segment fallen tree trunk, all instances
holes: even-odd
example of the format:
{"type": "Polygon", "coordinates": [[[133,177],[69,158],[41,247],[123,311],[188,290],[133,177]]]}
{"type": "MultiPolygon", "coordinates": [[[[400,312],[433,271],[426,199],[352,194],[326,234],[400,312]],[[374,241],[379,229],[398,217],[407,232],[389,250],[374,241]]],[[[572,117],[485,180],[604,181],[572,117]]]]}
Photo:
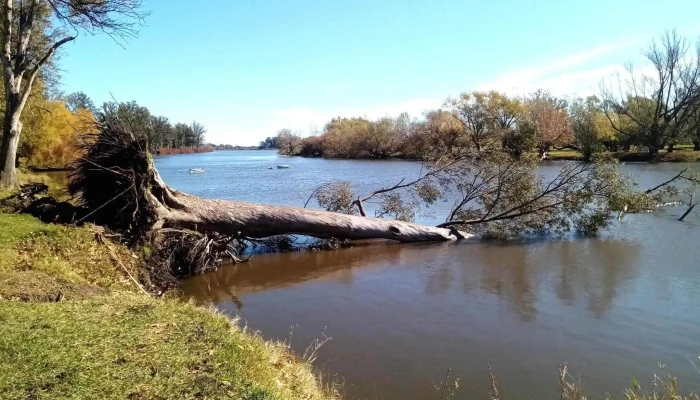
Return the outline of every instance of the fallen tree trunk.
{"type": "Polygon", "coordinates": [[[472,235],[455,230],[379,218],[369,218],[324,211],[222,200],[205,199],[171,189],[161,178],[146,150],[146,146],[135,139],[133,134],[118,124],[105,122],[100,125],[100,134],[86,145],[86,155],[77,162],[71,176],[70,191],[81,200],[82,205],[93,211],[90,216],[95,222],[129,235],[142,238],[161,228],[184,229],[206,233],[214,233],[242,238],[258,238],[286,234],[298,234],[321,238],[356,239],[389,239],[406,242],[442,241],[468,238],[472,235]]]}
{"type": "Polygon", "coordinates": [[[205,199],[173,190],[162,181],[154,167],[152,167],[153,184],[147,198],[155,211],[158,220],[154,227],[165,227],[189,229],[204,232],[215,232],[226,235],[240,235],[257,238],[285,234],[299,234],[322,238],[357,239],[389,239],[405,242],[442,241],[470,237],[471,235],[453,230],[393,220],[358,216],[293,207],[266,205],[233,201],[205,199]]]}
{"type": "Polygon", "coordinates": [[[301,234],[320,238],[359,239],[381,238],[407,242],[434,241],[451,240],[471,236],[464,233],[459,235],[448,229],[427,226],[399,221],[349,215],[323,211],[222,200],[210,200],[171,190],[168,200],[163,204],[157,204],[156,209],[159,226],[190,229],[202,232],[217,232],[228,235],[240,235],[257,238],[285,234],[301,234]]]}

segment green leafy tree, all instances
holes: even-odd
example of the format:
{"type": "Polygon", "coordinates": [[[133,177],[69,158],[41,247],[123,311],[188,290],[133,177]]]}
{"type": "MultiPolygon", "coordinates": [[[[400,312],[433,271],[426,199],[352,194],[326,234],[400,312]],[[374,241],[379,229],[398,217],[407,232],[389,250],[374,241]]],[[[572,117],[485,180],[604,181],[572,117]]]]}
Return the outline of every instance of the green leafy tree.
{"type": "Polygon", "coordinates": [[[173,127],[174,139],[173,147],[176,148],[190,147],[193,140],[193,134],[191,126],[187,124],[182,123],[178,123],[173,127]]]}
{"type": "Polygon", "coordinates": [[[258,147],[262,150],[271,149],[277,149],[279,148],[279,144],[277,142],[277,137],[267,137],[265,140],[261,141],[258,147]]]}
{"type": "Polygon", "coordinates": [[[191,128],[191,134],[192,134],[190,146],[188,147],[197,147],[195,148],[201,147],[204,143],[204,136],[206,132],[205,126],[198,122],[194,121],[190,126],[191,128]]]}
{"type": "Polygon", "coordinates": [[[149,150],[154,151],[160,142],[160,138],[155,138],[150,111],[147,107],[141,106],[135,101],[121,103],[111,102],[104,103],[102,114],[106,120],[115,121],[121,121],[122,124],[127,127],[138,137],[147,140],[149,146],[149,150]]]}
{"type": "Polygon", "coordinates": [[[173,139],[174,138],[172,125],[166,117],[150,115],[150,122],[152,134],[151,140],[152,146],[152,150],[157,150],[163,147],[172,147],[173,139]]]}
{"type": "Polygon", "coordinates": [[[66,96],[64,100],[67,108],[74,113],[79,109],[84,109],[89,111],[93,114],[97,114],[99,112],[95,106],[91,98],[82,91],[78,91],[70,94],[66,96]]]}
{"type": "Polygon", "coordinates": [[[570,112],[575,141],[578,148],[582,153],[586,161],[590,161],[594,153],[604,150],[602,140],[610,140],[611,134],[611,129],[600,109],[600,101],[596,96],[591,96],[585,99],[579,98],[575,99],[570,106],[570,112]]]}

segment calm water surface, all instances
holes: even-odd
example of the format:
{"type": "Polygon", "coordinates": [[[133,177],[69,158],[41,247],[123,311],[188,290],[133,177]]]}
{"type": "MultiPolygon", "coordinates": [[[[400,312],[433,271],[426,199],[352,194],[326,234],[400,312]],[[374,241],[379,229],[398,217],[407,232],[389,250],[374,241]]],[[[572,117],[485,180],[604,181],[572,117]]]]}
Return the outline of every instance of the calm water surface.
{"type": "MultiPolygon", "coordinates": [[[[434,387],[443,377],[449,365],[461,377],[459,398],[484,398],[489,385],[487,364],[497,373],[502,392],[522,398],[556,398],[558,364],[565,361],[591,394],[618,393],[636,377],[647,388],[660,362],[679,377],[681,390],[700,390],[700,375],[691,364],[700,353],[700,219],[696,213],[683,224],[675,221],[684,209],[670,208],[654,214],[629,215],[596,238],[532,240],[508,243],[449,243],[358,247],[328,252],[258,255],[246,264],[225,267],[216,272],[185,281],[185,293],[203,303],[211,302],[228,314],[238,316],[269,339],[288,339],[291,325],[295,327],[291,345],[300,352],[325,329],[334,338],[321,349],[317,364],[327,372],[343,379],[348,398],[391,399],[422,399],[438,397],[434,387]]],[[[201,196],[300,206],[319,183],[330,180],[348,180],[361,192],[419,174],[420,163],[393,161],[342,161],[283,157],[267,151],[233,151],[157,158],[156,164],[166,182],[175,188],[201,196]],[[206,174],[190,175],[187,168],[206,167],[206,174]],[[292,169],[278,170],[276,164],[292,164],[292,169]]],[[[663,181],[687,165],[698,170],[698,165],[662,164],[631,164],[623,166],[644,188],[663,181]]],[[[450,203],[440,203],[419,218],[427,223],[443,219],[450,203]]],[[[544,174],[558,170],[560,163],[541,167],[544,174]]]]}

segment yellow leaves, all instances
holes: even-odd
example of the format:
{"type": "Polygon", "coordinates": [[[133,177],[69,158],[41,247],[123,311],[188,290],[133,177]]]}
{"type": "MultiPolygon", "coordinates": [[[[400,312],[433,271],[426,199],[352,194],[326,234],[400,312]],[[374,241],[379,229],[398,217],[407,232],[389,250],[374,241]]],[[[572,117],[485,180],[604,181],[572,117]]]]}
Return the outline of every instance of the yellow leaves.
{"type": "Polygon", "coordinates": [[[81,151],[80,144],[80,136],[87,133],[95,133],[94,117],[90,111],[83,109],[78,109],[74,115],[66,107],[64,103],[59,101],[49,101],[42,99],[31,103],[23,116],[24,125],[20,150],[22,156],[26,157],[29,165],[44,167],[64,167],[78,157],[81,151]]]}

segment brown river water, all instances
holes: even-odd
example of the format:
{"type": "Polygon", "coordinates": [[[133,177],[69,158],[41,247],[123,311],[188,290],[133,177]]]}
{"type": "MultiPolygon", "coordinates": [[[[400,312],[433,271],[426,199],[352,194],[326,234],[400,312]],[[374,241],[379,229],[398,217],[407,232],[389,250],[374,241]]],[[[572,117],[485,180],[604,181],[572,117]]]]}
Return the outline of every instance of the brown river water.
{"type": "MultiPolygon", "coordinates": [[[[490,383],[487,365],[493,369],[504,397],[557,398],[557,369],[564,361],[590,394],[598,396],[608,392],[618,396],[637,379],[643,388],[651,388],[653,373],[662,373],[659,364],[678,377],[681,391],[700,391],[700,374],[692,364],[700,365],[700,218],[696,212],[683,223],[676,221],[685,208],[671,207],[652,214],[628,215],[595,238],[542,238],[508,242],[366,245],[336,251],[254,255],[249,262],[183,281],[184,296],[213,305],[228,315],[240,317],[249,328],[260,331],[264,338],[290,340],[293,348],[300,353],[323,332],[333,338],[320,349],[316,365],[341,384],[347,398],[388,399],[437,399],[440,393],[435,389],[449,368],[460,377],[459,399],[485,398],[490,383]]],[[[289,158],[265,151],[235,151],[160,157],[155,162],[167,184],[199,196],[301,206],[315,186],[329,180],[348,180],[361,192],[417,175],[421,164],[401,161],[353,161],[289,158]],[[187,169],[205,167],[205,174],[189,175],[187,169]],[[291,164],[293,168],[278,170],[276,164],[291,164]]],[[[664,164],[627,164],[622,167],[645,188],[660,183],[687,166],[699,170],[700,165],[664,164]]],[[[450,202],[438,204],[418,219],[432,224],[445,218],[450,202]]],[[[562,164],[553,163],[540,167],[544,175],[557,170],[562,164]]]]}

